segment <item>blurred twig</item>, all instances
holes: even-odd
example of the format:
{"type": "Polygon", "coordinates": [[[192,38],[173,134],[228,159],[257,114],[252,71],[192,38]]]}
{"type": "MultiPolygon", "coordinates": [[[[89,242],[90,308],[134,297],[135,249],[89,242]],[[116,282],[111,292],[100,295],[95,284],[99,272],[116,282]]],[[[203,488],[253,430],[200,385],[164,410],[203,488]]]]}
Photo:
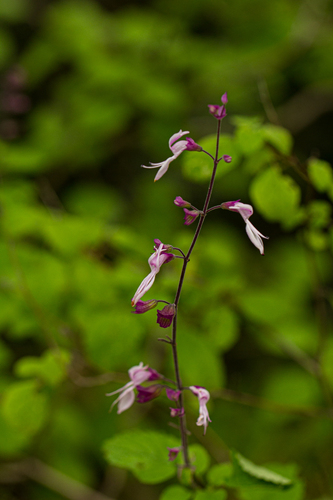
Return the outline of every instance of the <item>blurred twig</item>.
{"type": "Polygon", "coordinates": [[[30,458],[20,462],[4,465],[0,470],[0,477],[9,477],[13,480],[19,481],[23,477],[31,479],[58,493],[69,500],[112,500],[111,497],[105,495],[89,487],[53,468],[34,458],[30,458]]]}

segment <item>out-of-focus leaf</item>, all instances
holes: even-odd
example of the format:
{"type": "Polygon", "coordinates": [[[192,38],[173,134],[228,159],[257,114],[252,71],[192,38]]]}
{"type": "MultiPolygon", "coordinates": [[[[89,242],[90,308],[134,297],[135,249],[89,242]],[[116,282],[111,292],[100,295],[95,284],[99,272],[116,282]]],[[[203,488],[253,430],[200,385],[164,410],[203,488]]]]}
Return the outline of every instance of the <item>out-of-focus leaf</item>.
{"type": "Polygon", "coordinates": [[[198,444],[193,444],[189,446],[189,452],[191,464],[195,469],[195,474],[203,474],[208,468],[210,464],[210,458],[206,449],[202,446],[198,444]]]}
{"type": "Polygon", "coordinates": [[[281,489],[290,488],[293,484],[291,480],[279,474],[264,467],[256,465],[252,462],[244,457],[239,452],[232,452],[232,458],[233,472],[228,480],[229,486],[236,487],[244,487],[258,485],[268,485],[272,487],[276,487],[281,489]]]}
{"type": "Polygon", "coordinates": [[[310,227],[313,228],[318,229],[327,227],[330,221],[332,212],[332,208],[331,204],[326,201],[322,200],[314,200],[308,204],[307,211],[308,211],[309,223],[310,227]]]}
{"type": "Polygon", "coordinates": [[[272,222],[281,222],[285,228],[290,228],[299,223],[301,215],[299,211],[299,207],[301,196],[301,192],[300,188],[290,177],[283,174],[278,166],[274,166],[269,168],[255,178],[250,187],[250,194],[255,206],[262,215],[272,222]]]}
{"type": "Polygon", "coordinates": [[[219,387],[224,384],[224,374],[222,371],[220,358],[214,346],[208,345],[204,332],[200,335],[183,330],[177,341],[178,345],[178,353],[180,362],[183,367],[182,377],[185,385],[200,385],[211,389],[219,387]],[[202,370],[203,366],[209,366],[210,370],[202,370]]]}
{"type": "Polygon", "coordinates": [[[211,342],[221,351],[226,351],[238,340],[238,322],[237,315],[229,308],[223,305],[214,304],[214,308],[206,313],[203,320],[203,329],[208,336],[211,342]]]}
{"type": "Polygon", "coordinates": [[[262,148],[265,139],[262,127],[262,120],[256,117],[234,116],[231,121],[236,125],[236,132],[235,134],[237,146],[238,146],[245,156],[249,156],[262,148]]]}
{"type": "Polygon", "coordinates": [[[271,124],[265,124],[262,128],[264,138],[268,143],[273,145],[278,151],[285,155],[289,155],[291,152],[293,144],[293,140],[292,136],[289,131],[281,127],[271,124]]]}
{"type": "Polygon", "coordinates": [[[328,191],[332,187],[333,181],[333,176],[332,169],[331,165],[327,162],[316,158],[311,158],[308,162],[308,172],[310,179],[315,187],[319,192],[323,192],[328,191]]]}
{"type": "Polygon", "coordinates": [[[159,498],[159,500],[188,500],[190,499],[192,495],[192,491],[189,490],[182,486],[174,485],[168,487],[164,490],[159,498]]]}
{"type": "Polygon", "coordinates": [[[210,490],[200,490],[196,492],[194,498],[193,496],[193,500],[225,500],[227,497],[227,491],[225,490],[214,490],[216,491],[210,490]]]}
{"type": "Polygon", "coordinates": [[[119,434],[105,442],[103,448],[107,461],[112,465],[131,470],[140,481],[147,484],[154,484],[162,482],[172,477],[176,474],[176,465],[168,460],[168,448],[172,448],[178,446],[178,440],[172,436],[152,431],[132,430],[119,434]]]}
{"type": "MultiPolygon", "coordinates": [[[[182,167],[185,176],[194,181],[201,182],[209,180],[210,178],[213,167],[213,161],[209,156],[202,152],[187,152],[182,154],[182,167]]],[[[232,163],[225,163],[222,159],[218,166],[216,177],[220,177],[226,174],[235,167],[236,167],[240,160],[240,153],[234,139],[231,135],[222,134],[220,138],[219,156],[226,155],[232,156],[232,163]]],[[[211,135],[203,138],[197,142],[204,150],[215,156],[216,144],[216,135],[211,135]]]]}
{"type": "Polygon", "coordinates": [[[223,463],[215,465],[208,471],[207,475],[208,483],[211,485],[216,487],[223,486],[227,485],[227,479],[231,476],[232,472],[232,464],[230,463],[223,463]]]}
{"type": "Polygon", "coordinates": [[[32,436],[42,427],[46,419],[48,407],[46,396],[37,391],[35,380],[14,383],[8,386],[4,392],[1,410],[3,416],[7,424],[14,430],[27,436],[32,436]]]}
{"type": "Polygon", "coordinates": [[[20,377],[37,377],[43,380],[47,385],[56,386],[64,380],[66,376],[66,368],[70,361],[70,356],[69,352],[62,349],[57,350],[48,350],[40,357],[29,356],[21,358],[15,365],[15,373],[20,377]]]}

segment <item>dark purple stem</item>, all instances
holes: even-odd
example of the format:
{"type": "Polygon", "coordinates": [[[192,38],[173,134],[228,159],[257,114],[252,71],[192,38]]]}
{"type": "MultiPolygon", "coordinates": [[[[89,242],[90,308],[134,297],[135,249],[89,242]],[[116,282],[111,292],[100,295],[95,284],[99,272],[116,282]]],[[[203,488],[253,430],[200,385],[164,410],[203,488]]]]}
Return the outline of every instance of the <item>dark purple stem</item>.
{"type": "MultiPolygon", "coordinates": [[[[215,158],[205,151],[214,161],[213,169],[204,205],[192,242],[184,259],[183,265],[177,290],[175,297],[174,303],[176,307],[176,311],[172,325],[172,339],[171,344],[172,348],[175,371],[177,389],[181,391],[179,399],[179,406],[180,408],[184,407],[183,403],[182,384],[180,374],[176,340],[177,334],[177,318],[178,306],[185,276],[187,265],[190,259],[191,254],[198,238],[206,216],[208,212],[208,208],[211,197],[215,179],[217,168],[219,162],[218,157],[219,141],[221,124],[221,120],[217,120],[217,137],[215,158]]],[[[180,428],[184,461],[186,467],[191,467],[188,451],[186,417],[185,415],[180,418],[180,428]]]]}

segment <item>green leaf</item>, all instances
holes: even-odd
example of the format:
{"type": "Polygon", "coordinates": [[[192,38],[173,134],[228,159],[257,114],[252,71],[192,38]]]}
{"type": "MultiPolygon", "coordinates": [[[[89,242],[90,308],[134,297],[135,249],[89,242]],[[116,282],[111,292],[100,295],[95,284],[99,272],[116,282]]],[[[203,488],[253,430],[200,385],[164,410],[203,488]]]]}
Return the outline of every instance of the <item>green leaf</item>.
{"type": "Polygon", "coordinates": [[[329,190],[332,188],[333,180],[333,176],[332,169],[331,165],[327,162],[316,158],[311,158],[308,162],[308,173],[311,181],[316,189],[320,192],[324,192],[329,190]]]}
{"type": "Polygon", "coordinates": [[[170,486],[164,490],[159,498],[159,500],[188,500],[192,497],[192,492],[189,490],[181,486],[175,485],[171,486],[170,486]]]}
{"type": "Polygon", "coordinates": [[[226,351],[235,344],[238,338],[238,318],[234,311],[232,311],[228,306],[214,304],[215,308],[207,311],[207,312],[203,319],[203,329],[208,336],[210,341],[221,351],[226,351]]]}
{"type": "Polygon", "coordinates": [[[277,150],[283,154],[288,155],[291,153],[292,148],[293,144],[293,140],[292,136],[289,131],[284,128],[271,124],[266,124],[262,126],[263,135],[264,139],[269,143],[273,145],[277,150]]]}
{"type": "Polygon", "coordinates": [[[47,401],[46,396],[37,391],[37,387],[35,381],[25,381],[11,384],[4,390],[2,405],[2,414],[8,425],[16,431],[28,436],[35,434],[43,425],[47,416],[47,401]]]}
{"type": "Polygon", "coordinates": [[[234,116],[232,119],[232,123],[236,124],[236,142],[239,148],[244,154],[246,157],[261,149],[264,144],[264,136],[262,128],[262,121],[260,118],[256,117],[234,116]]]}
{"type": "Polygon", "coordinates": [[[219,387],[224,384],[224,373],[222,372],[221,361],[214,345],[209,345],[204,336],[200,336],[185,330],[183,330],[178,340],[178,353],[181,366],[184,366],[183,375],[184,383],[189,385],[194,384],[210,388],[219,387]],[[206,366],[210,366],[210,370],[202,370],[206,366]]]}
{"type": "Polygon", "coordinates": [[[193,500],[225,500],[227,497],[227,491],[223,490],[209,491],[211,490],[199,490],[201,491],[197,491],[197,492],[193,498],[193,500]]]}
{"type": "Polygon", "coordinates": [[[208,471],[207,477],[208,483],[211,485],[216,487],[223,486],[227,485],[227,479],[231,476],[232,472],[232,464],[230,463],[223,463],[215,465],[208,471]]]}
{"type": "Polygon", "coordinates": [[[292,227],[299,222],[300,215],[299,208],[301,197],[301,191],[299,186],[289,176],[283,175],[279,167],[274,166],[269,168],[255,178],[250,187],[250,195],[256,207],[261,214],[270,221],[282,223],[284,227],[292,227]]]}
{"type": "Polygon", "coordinates": [[[322,200],[314,200],[308,204],[307,208],[308,216],[308,221],[311,228],[317,229],[324,228],[328,226],[330,222],[332,210],[332,206],[329,202],[322,200]]]}
{"type": "Polygon", "coordinates": [[[189,446],[189,450],[191,465],[193,465],[195,469],[195,474],[203,474],[208,468],[210,464],[210,458],[208,453],[204,447],[198,444],[194,444],[189,446]]]}
{"type": "Polygon", "coordinates": [[[269,467],[277,473],[282,474],[293,481],[293,485],[289,488],[278,488],[263,484],[239,489],[238,491],[239,499],[244,500],[304,500],[304,489],[303,484],[297,477],[297,471],[294,464],[270,464],[269,467]]]}
{"type": "MultiPolygon", "coordinates": [[[[193,181],[200,182],[206,181],[210,179],[213,167],[213,161],[209,156],[204,153],[197,153],[190,152],[182,155],[182,169],[185,176],[193,181]]],[[[220,157],[226,154],[232,157],[232,162],[226,164],[223,160],[218,164],[216,178],[221,177],[237,166],[240,160],[240,153],[233,137],[223,133],[220,137],[219,150],[219,155],[220,157]]],[[[216,144],[216,135],[209,135],[197,142],[202,146],[204,150],[215,156],[216,144]]]]}
{"type": "Polygon", "coordinates": [[[15,364],[14,369],[17,376],[22,377],[38,377],[50,386],[56,386],[62,382],[66,377],[66,368],[70,361],[70,353],[63,349],[47,350],[41,357],[35,357],[31,356],[22,358],[15,364]]]}
{"type": "Polygon", "coordinates": [[[107,461],[112,465],[130,470],[141,482],[149,484],[154,484],[162,482],[172,477],[176,474],[176,467],[175,463],[168,460],[168,447],[175,447],[179,445],[179,441],[173,436],[151,431],[131,430],[115,436],[104,443],[104,451],[107,461]]]}
{"type": "Polygon", "coordinates": [[[292,481],[283,476],[264,467],[255,465],[254,463],[247,459],[237,452],[233,452],[232,455],[233,472],[227,481],[230,487],[244,487],[261,484],[264,484],[281,488],[288,488],[292,486],[292,481]]]}

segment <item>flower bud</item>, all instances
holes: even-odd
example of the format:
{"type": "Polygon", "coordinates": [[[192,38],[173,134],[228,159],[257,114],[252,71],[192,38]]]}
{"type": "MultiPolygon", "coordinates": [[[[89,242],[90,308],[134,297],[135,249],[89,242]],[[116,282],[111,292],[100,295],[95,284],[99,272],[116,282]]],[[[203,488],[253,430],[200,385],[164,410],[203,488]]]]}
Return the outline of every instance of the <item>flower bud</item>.
{"type": "Polygon", "coordinates": [[[167,304],[161,311],[157,310],[157,322],[162,328],[166,328],[170,326],[175,315],[176,309],[175,305],[173,304],[167,304]]]}
{"type": "Polygon", "coordinates": [[[139,300],[135,305],[135,311],[132,311],[132,313],[137,314],[142,314],[156,307],[158,303],[158,301],[154,299],[146,301],[139,300]]]}

